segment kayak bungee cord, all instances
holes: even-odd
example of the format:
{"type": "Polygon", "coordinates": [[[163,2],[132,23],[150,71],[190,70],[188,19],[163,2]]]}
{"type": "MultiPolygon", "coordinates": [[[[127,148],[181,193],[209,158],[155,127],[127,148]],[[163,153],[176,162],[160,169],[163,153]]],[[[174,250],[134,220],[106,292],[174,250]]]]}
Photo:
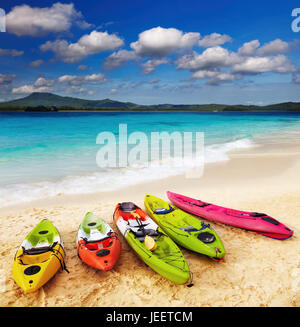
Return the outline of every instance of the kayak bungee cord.
{"type": "MultiPolygon", "coordinates": [[[[51,251],[53,256],[54,255],[57,258],[60,264],[62,270],[68,271],[66,272],[69,273],[69,271],[66,266],[64,259],[62,261],[58,256],[59,253],[62,258],[64,253],[65,256],[65,251],[61,244],[57,242],[54,242],[51,246],[43,250],[43,252],[30,253],[30,250],[32,249],[27,250],[23,247],[22,246],[23,251],[24,252],[17,257],[22,265],[30,265],[28,264],[24,264],[21,258],[23,256],[26,254],[29,255],[36,255],[45,253],[51,251]],[[54,249],[54,247],[58,244],[61,249],[63,250],[63,254],[61,253],[59,249],[54,249]],[[56,254],[55,252],[56,250],[56,254]]],[[[49,260],[50,260],[50,256],[49,258],[41,262],[45,262],[49,260]]]]}
{"type": "MultiPolygon", "coordinates": [[[[58,260],[61,266],[61,269],[67,271],[65,272],[69,273],[69,271],[66,266],[64,259],[61,260],[57,255],[59,253],[61,257],[63,257],[61,251],[57,249],[53,249],[54,245],[55,244],[54,242],[51,248],[51,252],[52,250],[53,254],[58,260]],[[57,251],[57,253],[54,252],[57,251]]],[[[59,247],[63,250],[64,255],[65,255],[65,251],[61,244],[59,243],[58,242],[59,247]]]]}

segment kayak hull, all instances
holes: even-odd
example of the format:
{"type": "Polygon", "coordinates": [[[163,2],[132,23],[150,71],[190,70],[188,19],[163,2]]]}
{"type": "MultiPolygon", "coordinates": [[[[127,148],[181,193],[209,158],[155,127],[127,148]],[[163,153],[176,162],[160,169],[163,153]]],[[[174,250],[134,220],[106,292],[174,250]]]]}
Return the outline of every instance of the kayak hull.
{"type": "Polygon", "coordinates": [[[218,222],[256,232],[265,236],[277,239],[288,239],[293,235],[293,231],[286,226],[275,219],[265,214],[259,213],[236,210],[223,207],[208,203],[168,191],[167,196],[172,203],[179,208],[194,215],[213,221],[218,222]]]}

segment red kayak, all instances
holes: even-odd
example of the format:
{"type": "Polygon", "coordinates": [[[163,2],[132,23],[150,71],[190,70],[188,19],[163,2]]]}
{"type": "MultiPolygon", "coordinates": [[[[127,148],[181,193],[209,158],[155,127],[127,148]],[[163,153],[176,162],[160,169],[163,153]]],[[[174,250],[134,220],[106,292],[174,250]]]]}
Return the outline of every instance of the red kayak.
{"type": "Polygon", "coordinates": [[[250,212],[236,210],[223,207],[208,203],[168,191],[167,195],[169,199],[174,205],[183,210],[190,213],[206,219],[245,229],[250,230],[271,238],[283,240],[292,237],[293,231],[278,221],[264,213],[250,212]]]}
{"type": "Polygon", "coordinates": [[[79,258],[84,262],[94,268],[106,271],[111,270],[119,259],[121,251],[121,244],[116,234],[108,223],[107,223],[99,217],[90,212],[88,212],[85,216],[78,230],[76,244],[77,242],[77,249],[79,258]]]}

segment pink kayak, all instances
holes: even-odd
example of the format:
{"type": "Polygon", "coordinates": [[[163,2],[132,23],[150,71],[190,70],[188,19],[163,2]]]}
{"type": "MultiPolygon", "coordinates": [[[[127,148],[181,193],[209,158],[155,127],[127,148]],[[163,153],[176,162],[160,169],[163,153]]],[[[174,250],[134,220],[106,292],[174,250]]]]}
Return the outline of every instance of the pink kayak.
{"type": "Polygon", "coordinates": [[[293,234],[293,231],[275,219],[267,215],[262,213],[241,211],[227,208],[208,203],[168,191],[167,196],[172,203],[179,208],[187,212],[201,217],[206,219],[249,230],[257,232],[265,236],[281,240],[290,238],[293,234]]]}

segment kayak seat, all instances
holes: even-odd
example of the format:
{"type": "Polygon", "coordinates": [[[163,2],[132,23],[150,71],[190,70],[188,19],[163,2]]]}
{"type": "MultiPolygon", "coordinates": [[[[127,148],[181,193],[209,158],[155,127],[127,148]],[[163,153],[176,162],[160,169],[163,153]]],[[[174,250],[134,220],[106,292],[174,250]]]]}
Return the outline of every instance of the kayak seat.
{"type": "Polygon", "coordinates": [[[135,231],[131,229],[131,230],[136,238],[140,241],[143,242],[145,239],[146,235],[151,236],[157,236],[162,235],[159,232],[153,229],[139,229],[136,231],[135,231]]]}
{"type": "Polygon", "coordinates": [[[249,216],[254,217],[267,217],[267,214],[254,212],[255,213],[249,214],[249,216]]]}
{"type": "Polygon", "coordinates": [[[47,242],[50,244],[52,244],[54,239],[54,236],[52,232],[44,231],[37,231],[33,233],[32,233],[28,236],[27,240],[34,248],[38,243],[47,242]]]}
{"type": "Polygon", "coordinates": [[[137,207],[134,203],[130,202],[123,202],[122,204],[121,202],[119,209],[125,213],[129,213],[134,210],[139,209],[139,207],[137,207]]]}
{"type": "Polygon", "coordinates": [[[87,213],[81,225],[82,228],[86,234],[90,234],[91,229],[96,229],[103,234],[106,234],[106,227],[102,220],[96,216],[92,213],[87,213]]]}
{"type": "Polygon", "coordinates": [[[192,232],[196,232],[200,231],[200,230],[192,226],[188,226],[186,227],[178,228],[189,233],[190,234],[192,232]]]}
{"type": "Polygon", "coordinates": [[[161,207],[153,209],[153,212],[157,214],[166,214],[172,212],[174,210],[169,204],[169,209],[167,209],[163,207],[161,207]]]}
{"type": "Polygon", "coordinates": [[[204,243],[211,243],[215,241],[216,240],[215,236],[211,233],[207,232],[203,232],[198,234],[197,238],[204,243]]]}
{"type": "Polygon", "coordinates": [[[197,228],[193,226],[187,226],[180,228],[178,228],[189,233],[190,234],[192,232],[198,232],[203,230],[207,228],[210,228],[210,225],[208,224],[203,223],[205,222],[201,222],[201,226],[202,225],[200,229],[197,228]]]}
{"type": "Polygon", "coordinates": [[[210,205],[210,203],[206,203],[201,201],[202,200],[197,200],[203,204],[196,204],[195,202],[191,202],[186,200],[182,200],[182,201],[195,206],[201,207],[205,207],[210,205]]]}

